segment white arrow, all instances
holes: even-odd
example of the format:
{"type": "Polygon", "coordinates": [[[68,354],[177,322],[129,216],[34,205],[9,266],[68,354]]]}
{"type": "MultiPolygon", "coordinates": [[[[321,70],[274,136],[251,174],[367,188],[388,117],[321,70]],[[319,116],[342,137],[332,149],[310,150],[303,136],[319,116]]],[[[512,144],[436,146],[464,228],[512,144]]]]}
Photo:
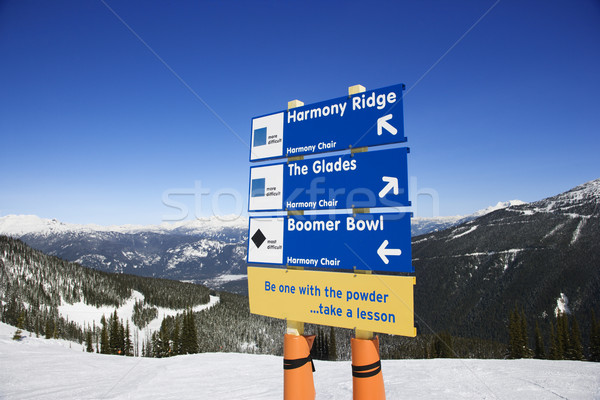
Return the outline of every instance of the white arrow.
{"type": "Polygon", "coordinates": [[[378,118],[377,123],[377,133],[379,136],[382,135],[382,129],[385,129],[393,135],[397,135],[397,129],[394,127],[388,122],[393,116],[392,114],[389,114],[382,117],[378,118]]]}
{"type": "Polygon", "coordinates": [[[394,195],[398,195],[399,189],[398,182],[398,178],[394,177],[383,176],[382,179],[385,182],[387,182],[387,184],[379,193],[379,197],[381,198],[385,197],[393,188],[393,193],[394,195]]]}
{"type": "Polygon", "coordinates": [[[384,240],[380,246],[377,251],[377,253],[385,264],[389,263],[387,256],[398,256],[402,254],[401,249],[388,249],[387,246],[389,244],[388,240],[384,240]]]}

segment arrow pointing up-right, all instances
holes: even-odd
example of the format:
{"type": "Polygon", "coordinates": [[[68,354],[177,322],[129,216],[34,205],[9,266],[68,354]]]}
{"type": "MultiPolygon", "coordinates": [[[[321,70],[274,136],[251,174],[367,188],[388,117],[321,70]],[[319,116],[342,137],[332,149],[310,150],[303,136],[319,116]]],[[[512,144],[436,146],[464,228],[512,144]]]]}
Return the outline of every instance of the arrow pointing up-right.
{"type": "Polygon", "coordinates": [[[385,129],[393,135],[397,135],[398,130],[394,127],[388,122],[393,116],[392,114],[389,114],[382,117],[378,118],[377,123],[377,132],[378,136],[381,136],[383,131],[381,130],[385,129]]]}
{"type": "Polygon", "coordinates": [[[379,193],[379,197],[382,198],[386,196],[392,190],[394,195],[398,195],[399,191],[398,178],[394,177],[383,176],[382,179],[385,182],[387,182],[387,184],[379,193]]]}

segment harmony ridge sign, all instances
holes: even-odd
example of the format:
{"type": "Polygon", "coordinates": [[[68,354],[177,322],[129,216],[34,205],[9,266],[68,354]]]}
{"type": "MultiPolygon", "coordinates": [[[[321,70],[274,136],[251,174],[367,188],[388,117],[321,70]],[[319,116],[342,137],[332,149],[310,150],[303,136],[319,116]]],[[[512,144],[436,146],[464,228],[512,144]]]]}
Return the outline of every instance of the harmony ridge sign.
{"type": "Polygon", "coordinates": [[[405,142],[403,119],[402,95],[405,88],[404,84],[400,84],[353,95],[337,98],[258,117],[252,119],[252,128],[250,160],[255,161],[283,157],[289,157],[361,147],[405,142]]]}
{"type": "Polygon", "coordinates": [[[249,211],[314,210],[409,206],[408,191],[407,157],[408,147],[385,150],[316,158],[251,167],[250,175],[249,211]]]}

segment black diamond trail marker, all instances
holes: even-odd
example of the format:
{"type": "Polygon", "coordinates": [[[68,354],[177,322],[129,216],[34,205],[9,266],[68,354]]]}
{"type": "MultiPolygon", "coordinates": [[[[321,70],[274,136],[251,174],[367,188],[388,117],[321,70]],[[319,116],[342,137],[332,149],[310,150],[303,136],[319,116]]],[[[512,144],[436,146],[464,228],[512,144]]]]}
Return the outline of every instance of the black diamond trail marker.
{"type": "Polygon", "coordinates": [[[266,239],[266,238],[259,228],[252,237],[252,240],[258,249],[263,244],[266,239]]]}

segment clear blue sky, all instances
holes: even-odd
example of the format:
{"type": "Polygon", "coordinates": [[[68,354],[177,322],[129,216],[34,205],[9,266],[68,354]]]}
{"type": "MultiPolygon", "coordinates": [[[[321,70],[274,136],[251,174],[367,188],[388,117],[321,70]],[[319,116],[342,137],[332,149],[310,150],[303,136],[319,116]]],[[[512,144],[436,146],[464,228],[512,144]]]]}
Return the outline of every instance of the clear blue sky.
{"type": "MultiPolygon", "coordinates": [[[[417,179],[417,188],[432,188],[439,194],[440,215],[466,214],[507,199],[536,201],[600,176],[600,3],[596,0],[567,0],[355,1],[114,1],[0,1],[0,214],[33,214],[68,222],[110,224],[154,224],[181,212],[162,203],[165,193],[192,191],[197,180],[211,192],[198,207],[192,195],[170,195],[169,199],[187,204],[190,219],[196,213],[208,217],[214,197],[220,214],[234,211],[231,196],[216,197],[220,193],[239,192],[245,202],[248,186],[250,118],[286,108],[288,100],[297,99],[311,103],[345,95],[349,86],[362,83],[368,90],[404,82],[408,89],[404,98],[405,130],[410,148],[409,175],[417,179]]],[[[424,197],[418,215],[432,214],[424,197]]]]}

